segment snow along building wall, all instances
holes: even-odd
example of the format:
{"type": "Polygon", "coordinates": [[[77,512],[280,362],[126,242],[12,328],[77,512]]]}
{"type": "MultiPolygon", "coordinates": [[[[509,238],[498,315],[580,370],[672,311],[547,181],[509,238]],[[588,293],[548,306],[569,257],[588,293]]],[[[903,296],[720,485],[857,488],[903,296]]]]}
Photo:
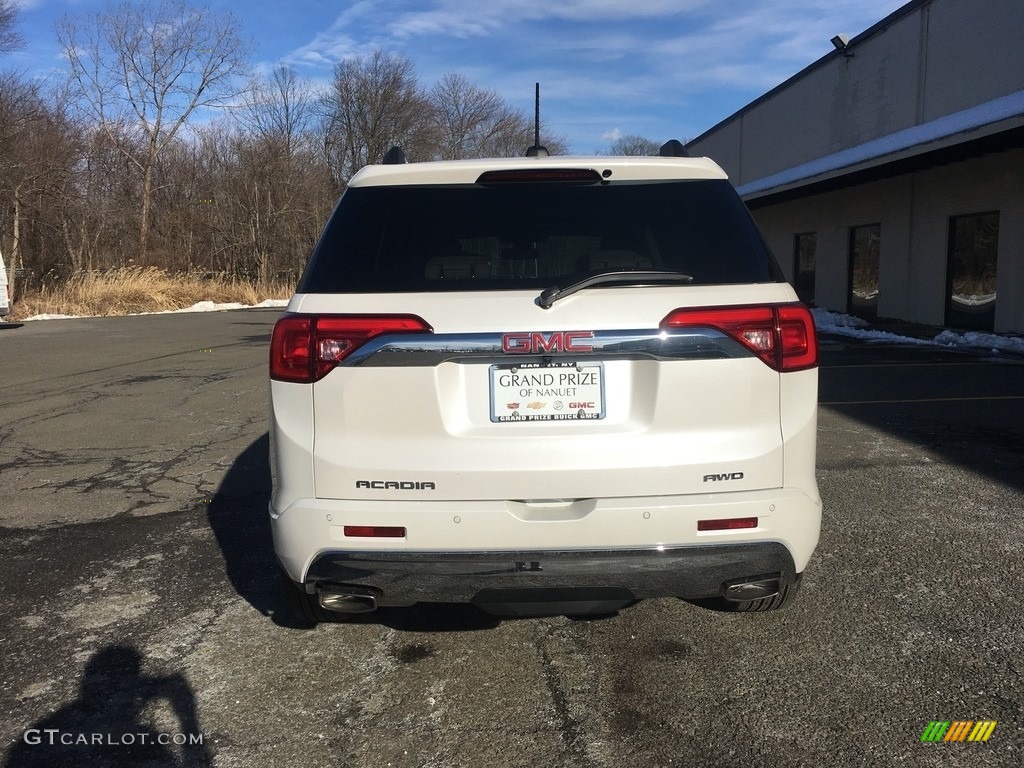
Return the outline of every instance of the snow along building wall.
{"type": "Polygon", "coordinates": [[[1024,0],[913,0],[850,41],[847,48],[830,53],[686,145],[691,155],[707,155],[723,166],[752,211],[791,281],[815,304],[833,310],[937,325],[1024,332],[1024,0]]]}

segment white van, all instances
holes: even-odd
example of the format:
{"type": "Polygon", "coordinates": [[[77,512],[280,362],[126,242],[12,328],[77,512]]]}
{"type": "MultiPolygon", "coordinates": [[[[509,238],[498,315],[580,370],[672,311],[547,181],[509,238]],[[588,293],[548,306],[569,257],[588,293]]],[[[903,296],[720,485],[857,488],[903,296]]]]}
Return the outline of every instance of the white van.
{"type": "Polygon", "coordinates": [[[5,266],[2,255],[0,253],[0,318],[9,314],[11,301],[9,283],[5,266]]]}

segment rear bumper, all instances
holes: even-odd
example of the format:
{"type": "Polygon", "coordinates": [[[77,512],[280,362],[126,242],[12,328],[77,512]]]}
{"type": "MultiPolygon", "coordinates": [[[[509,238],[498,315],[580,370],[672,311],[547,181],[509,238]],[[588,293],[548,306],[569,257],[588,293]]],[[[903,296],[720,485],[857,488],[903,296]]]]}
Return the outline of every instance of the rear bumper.
{"type": "MultiPolygon", "coordinates": [[[[770,544],[783,547],[798,573],[804,571],[818,542],[822,505],[813,485],[807,490],[796,488],[683,496],[596,498],[550,504],[507,501],[370,501],[302,498],[282,509],[269,505],[275,552],[292,582],[312,583],[315,562],[351,563],[356,570],[372,570],[377,559],[402,563],[407,554],[412,564],[433,559],[459,563],[481,559],[498,563],[480,570],[508,570],[514,562],[531,560],[523,553],[552,553],[568,563],[611,559],[616,564],[611,572],[674,568],[673,561],[699,564],[707,553],[746,552],[770,544]],[[403,526],[408,536],[398,539],[346,537],[345,525],[403,526]],[[756,516],[757,528],[698,532],[699,520],[756,516]]],[[[739,577],[762,571],[754,570],[729,575],[739,577]]],[[[338,574],[327,572],[326,577],[337,578],[338,574]]]]}
{"type": "Polygon", "coordinates": [[[614,590],[633,599],[669,596],[696,599],[722,595],[728,583],[773,575],[788,584],[798,577],[792,556],[784,545],[776,542],[757,543],[705,545],[616,550],[577,551],[469,552],[321,552],[310,565],[305,580],[308,590],[340,585],[364,588],[374,595],[378,605],[402,606],[420,602],[479,602],[489,594],[538,590],[614,590]]]}

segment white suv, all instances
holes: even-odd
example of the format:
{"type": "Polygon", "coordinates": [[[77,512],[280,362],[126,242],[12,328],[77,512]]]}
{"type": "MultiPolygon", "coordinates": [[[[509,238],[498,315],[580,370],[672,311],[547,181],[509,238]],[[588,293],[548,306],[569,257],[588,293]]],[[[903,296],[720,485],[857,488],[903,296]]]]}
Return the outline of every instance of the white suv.
{"type": "Polygon", "coordinates": [[[644,597],[674,596],[740,610],[772,610],[790,601],[818,541],[822,510],[815,477],[818,348],[812,317],[786,281],[723,171],[709,159],[677,157],[542,157],[383,165],[364,168],[352,179],[328,222],[294,297],[274,329],[270,354],[273,491],[270,510],[276,554],[309,619],[323,621],[381,606],[468,601],[502,615],[610,612],[644,597]]]}

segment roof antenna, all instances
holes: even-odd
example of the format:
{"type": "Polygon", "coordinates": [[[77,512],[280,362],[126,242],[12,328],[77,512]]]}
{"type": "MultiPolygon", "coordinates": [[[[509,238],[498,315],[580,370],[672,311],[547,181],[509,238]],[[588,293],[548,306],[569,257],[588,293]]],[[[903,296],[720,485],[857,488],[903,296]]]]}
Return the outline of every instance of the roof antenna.
{"type": "Polygon", "coordinates": [[[534,144],[526,150],[526,157],[545,157],[549,156],[548,150],[544,146],[540,145],[540,86],[538,81],[535,85],[535,119],[534,144]]]}

